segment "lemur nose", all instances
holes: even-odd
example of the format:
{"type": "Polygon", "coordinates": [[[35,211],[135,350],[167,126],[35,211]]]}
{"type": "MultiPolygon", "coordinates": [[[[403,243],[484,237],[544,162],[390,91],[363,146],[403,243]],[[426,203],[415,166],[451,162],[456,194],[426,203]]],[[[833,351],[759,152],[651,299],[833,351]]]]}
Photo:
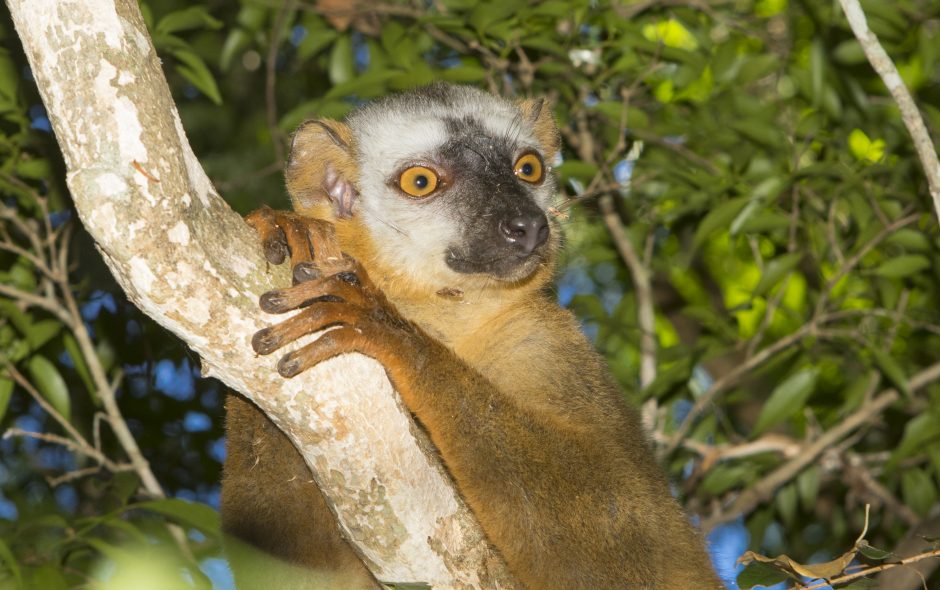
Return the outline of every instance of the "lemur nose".
{"type": "Polygon", "coordinates": [[[519,215],[508,220],[500,223],[500,229],[503,236],[509,244],[516,245],[527,255],[546,242],[549,236],[549,227],[545,214],[539,213],[519,215]]]}

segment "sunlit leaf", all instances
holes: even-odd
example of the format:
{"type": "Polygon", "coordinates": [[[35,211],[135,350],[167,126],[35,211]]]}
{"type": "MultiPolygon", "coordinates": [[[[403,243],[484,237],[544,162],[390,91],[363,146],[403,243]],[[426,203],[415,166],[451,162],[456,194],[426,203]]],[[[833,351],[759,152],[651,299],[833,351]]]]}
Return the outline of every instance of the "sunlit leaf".
{"type": "Polygon", "coordinates": [[[764,295],[774,287],[790,272],[795,268],[802,258],[803,253],[789,253],[772,259],[766,263],[759,282],[752,293],[755,297],[764,295]]]}
{"type": "Polygon", "coordinates": [[[850,150],[856,159],[868,163],[872,163],[880,161],[884,155],[885,144],[883,140],[871,140],[861,129],[855,129],[849,134],[848,141],[850,150]]]}
{"type": "Polygon", "coordinates": [[[698,42],[685,26],[676,19],[669,19],[653,24],[644,25],[643,34],[649,41],[660,42],[669,47],[688,50],[695,50],[698,46],[698,42]]]}

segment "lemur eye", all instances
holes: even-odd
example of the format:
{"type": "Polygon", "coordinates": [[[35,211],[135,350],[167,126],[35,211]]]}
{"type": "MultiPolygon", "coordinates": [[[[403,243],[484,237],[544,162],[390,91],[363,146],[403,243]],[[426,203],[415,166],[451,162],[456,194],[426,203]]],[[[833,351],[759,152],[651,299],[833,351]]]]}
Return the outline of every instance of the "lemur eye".
{"type": "Polygon", "coordinates": [[[516,162],[514,166],[514,174],[520,179],[529,183],[536,184],[542,181],[544,174],[543,165],[539,156],[531,151],[522,155],[516,162]]]}
{"type": "Polygon", "coordinates": [[[419,198],[427,196],[434,192],[438,188],[439,182],[438,175],[432,170],[423,166],[413,166],[403,171],[399,178],[399,187],[407,194],[413,197],[419,198]]]}

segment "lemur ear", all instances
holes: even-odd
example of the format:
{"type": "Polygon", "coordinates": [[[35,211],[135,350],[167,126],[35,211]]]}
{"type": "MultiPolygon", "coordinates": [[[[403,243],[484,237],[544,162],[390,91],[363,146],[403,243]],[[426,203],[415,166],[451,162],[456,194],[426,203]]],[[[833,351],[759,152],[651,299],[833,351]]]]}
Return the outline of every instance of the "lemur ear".
{"type": "Polygon", "coordinates": [[[289,193],[292,197],[294,210],[302,214],[323,214],[323,207],[331,204],[335,217],[349,217],[358,194],[355,184],[358,174],[352,150],[353,137],[350,128],[343,123],[327,119],[308,121],[302,124],[293,135],[285,176],[289,193]]]}
{"type": "Polygon", "coordinates": [[[534,128],[535,134],[542,148],[546,160],[551,161],[560,149],[560,139],[559,132],[547,100],[543,98],[527,99],[518,104],[524,117],[534,128]]]}

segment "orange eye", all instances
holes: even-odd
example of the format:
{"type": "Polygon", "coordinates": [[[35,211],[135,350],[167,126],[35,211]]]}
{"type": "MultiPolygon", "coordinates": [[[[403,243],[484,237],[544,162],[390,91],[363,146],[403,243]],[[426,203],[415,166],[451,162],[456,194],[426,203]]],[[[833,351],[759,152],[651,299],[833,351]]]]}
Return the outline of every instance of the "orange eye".
{"type": "Polygon", "coordinates": [[[434,192],[438,187],[439,183],[439,179],[436,173],[432,170],[423,166],[413,166],[403,171],[399,178],[399,187],[407,194],[413,197],[419,198],[427,196],[434,192]]]}
{"type": "Polygon", "coordinates": [[[522,155],[516,162],[514,166],[514,174],[520,179],[529,183],[536,184],[540,182],[543,178],[544,173],[542,161],[537,154],[530,152],[522,155]]]}

